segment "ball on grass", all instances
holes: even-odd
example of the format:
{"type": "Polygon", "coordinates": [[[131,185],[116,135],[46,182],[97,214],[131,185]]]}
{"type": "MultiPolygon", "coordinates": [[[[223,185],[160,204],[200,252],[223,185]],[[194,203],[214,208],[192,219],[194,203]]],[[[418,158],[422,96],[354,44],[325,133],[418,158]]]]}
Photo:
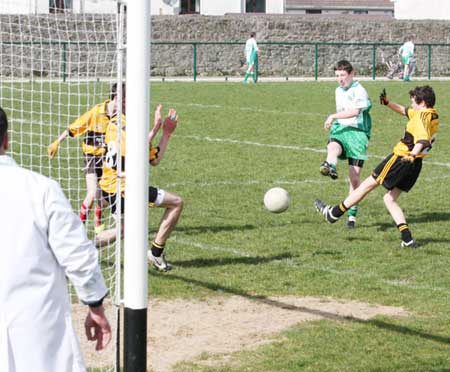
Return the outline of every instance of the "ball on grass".
{"type": "Polygon", "coordinates": [[[270,189],[265,193],[264,198],[264,204],[267,209],[271,212],[276,213],[281,213],[287,210],[289,206],[290,200],[288,192],[284,189],[280,187],[275,187],[270,189]]]}

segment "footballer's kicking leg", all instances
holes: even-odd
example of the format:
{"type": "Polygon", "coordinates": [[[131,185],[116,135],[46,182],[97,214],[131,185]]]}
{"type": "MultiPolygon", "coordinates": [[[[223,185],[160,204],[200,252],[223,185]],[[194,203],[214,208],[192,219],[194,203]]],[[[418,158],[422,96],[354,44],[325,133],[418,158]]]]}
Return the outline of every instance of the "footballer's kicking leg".
{"type": "Polygon", "coordinates": [[[158,195],[155,199],[150,196],[149,200],[154,199],[154,203],[155,207],[166,208],[161,219],[160,224],[151,248],[148,252],[148,258],[159,271],[169,271],[172,267],[166,260],[164,251],[166,242],[177,223],[181,214],[183,207],[183,199],[177,194],[159,189],[152,189],[157,190],[158,195]]]}
{"type": "Polygon", "coordinates": [[[336,168],[337,166],[338,158],[342,153],[342,146],[338,142],[331,140],[327,146],[327,156],[326,160],[321,165],[319,169],[321,174],[325,176],[329,176],[333,179],[338,179],[338,174],[336,168]]]}
{"type": "Polygon", "coordinates": [[[402,192],[402,190],[396,187],[384,194],[383,200],[385,205],[392,217],[395,223],[401,234],[401,247],[410,247],[415,248],[417,245],[410,232],[408,224],[406,223],[406,219],[402,210],[398,204],[397,201],[402,192]]]}
{"type": "Polygon", "coordinates": [[[372,176],[369,176],[354,190],[350,193],[344,201],[334,207],[325,203],[318,199],[315,200],[314,204],[317,211],[322,214],[327,222],[332,223],[336,222],[347,210],[361,201],[368,193],[380,185],[375,180],[372,176]]]}

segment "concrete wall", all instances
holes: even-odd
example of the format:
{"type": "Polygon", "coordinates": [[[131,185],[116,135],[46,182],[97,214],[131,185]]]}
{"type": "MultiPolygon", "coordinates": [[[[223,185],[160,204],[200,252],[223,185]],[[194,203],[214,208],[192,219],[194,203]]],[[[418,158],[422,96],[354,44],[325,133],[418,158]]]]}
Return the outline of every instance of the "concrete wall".
{"type": "MultiPolygon", "coordinates": [[[[263,42],[331,42],[396,43],[391,46],[380,46],[376,48],[376,76],[385,76],[386,67],[382,59],[397,62],[397,50],[406,35],[411,35],[416,44],[417,74],[427,77],[428,48],[419,43],[450,43],[450,21],[399,21],[384,18],[356,17],[339,17],[244,15],[213,17],[191,15],[187,16],[160,16],[152,17],[153,42],[232,42],[232,45],[197,45],[197,71],[200,76],[240,76],[244,70],[244,43],[251,31],[256,31],[260,49],[260,71],[263,76],[314,76],[314,45],[268,45],[263,42]]],[[[1,41],[6,42],[28,42],[21,45],[3,44],[0,49],[0,77],[50,77],[61,78],[64,70],[68,78],[76,79],[88,77],[114,76],[115,61],[115,15],[73,15],[69,17],[64,15],[20,16],[2,16],[0,18],[1,41]]],[[[347,58],[354,64],[358,75],[372,76],[372,46],[322,45],[318,47],[318,77],[333,76],[333,65],[338,59],[347,58]]],[[[193,45],[162,45],[154,44],[152,48],[152,60],[151,71],[154,76],[193,76],[193,45]]],[[[450,46],[437,46],[432,48],[432,76],[450,76],[450,46]]]]}

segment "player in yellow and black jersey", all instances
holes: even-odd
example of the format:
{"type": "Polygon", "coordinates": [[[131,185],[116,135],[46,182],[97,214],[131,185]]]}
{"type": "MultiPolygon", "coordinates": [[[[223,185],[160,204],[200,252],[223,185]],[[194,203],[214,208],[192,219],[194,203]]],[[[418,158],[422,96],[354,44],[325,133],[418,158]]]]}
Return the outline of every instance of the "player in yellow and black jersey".
{"type": "MultiPolygon", "coordinates": [[[[120,195],[120,214],[123,214],[126,199],[125,193],[126,133],[125,115],[121,118],[121,131],[116,120],[110,122],[105,133],[105,145],[106,151],[103,161],[103,173],[99,184],[103,194],[103,198],[111,207],[111,213],[117,215],[117,196],[120,195]],[[121,172],[120,191],[117,191],[118,168],[121,172]],[[118,138],[120,132],[120,153],[118,138]]],[[[183,208],[183,201],[181,197],[174,193],[150,185],[148,192],[148,202],[150,207],[160,207],[165,208],[157,233],[148,252],[148,258],[159,271],[168,271],[173,267],[166,261],[164,250],[166,242],[178,221],[183,208]]],[[[177,125],[178,117],[175,109],[171,109],[163,122],[161,112],[162,106],[160,105],[156,108],[153,128],[149,135],[149,161],[152,166],[157,166],[163,158],[170,138],[177,125]],[[153,140],[161,128],[163,132],[157,147],[152,146],[153,140]]],[[[110,229],[102,232],[96,236],[96,245],[101,246],[111,243],[116,239],[116,229],[110,229]]]]}
{"type": "Polygon", "coordinates": [[[401,234],[401,247],[416,247],[417,245],[413,238],[403,212],[397,201],[402,192],[408,192],[414,185],[421,171],[422,165],[422,159],[426,156],[433,146],[439,126],[439,114],[434,108],[436,97],[431,86],[420,86],[410,91],[411,107],[407,108],[389,100],[384,89],[380,95],[380,103],[409,119],[403,137],[394,147],[393,152],[389,155],[375,168],[370,176],[342,202],[334,207],[326,204],[318,199],[315,202],[316,209],[324,216],[326,221],[334,223],[344,214],[346,210],[360,201],[371,191],[381,184],[388,190],[384,197],[384,203],[395,222],[401,234]]]}
{"type": "Polygon", "coordinates": [[[57,154],[60,143],[68,137],[78,137],[84,135],[82,146],[84,161],[84,169],[86,180],[87,194],[80,207],[80,218],[85,224],[90,209],[95,199],[97,199],[97,204],[95,212],[95,228],[96,232],[102,231],[104,227],[101,220],[102,215],[101,202],[101,194],[98,185],[98,181],[101,177],[102,173],[102,161],[104,153],[104,138],[107,127],[110,121],[115,119],[115,109],[117,102],[117,84],[112,85],[110,99],[98,104],[85,113],[68,126],[53,143],[48,146],[48,152],[50,159],[53,159],[57,154]]]}

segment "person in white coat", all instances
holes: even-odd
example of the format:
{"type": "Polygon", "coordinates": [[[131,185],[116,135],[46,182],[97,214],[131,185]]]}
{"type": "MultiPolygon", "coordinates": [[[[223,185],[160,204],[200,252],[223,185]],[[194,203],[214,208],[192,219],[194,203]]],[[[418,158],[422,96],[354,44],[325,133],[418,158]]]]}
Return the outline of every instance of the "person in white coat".
{"type": "Polygon", "coordinates": [[[0,231],[0,372],[81,372],[86,370],[72,323],[67,277],[73,284],[80,300],[89,307],[84,327],[88,340],[96,341],[96,350],[104,349],[111,338],[111,329],[104,312],[102,300],[108,294],[98,261],[98,254],[92,242],[88,240],[84,226],[75,214],[57,182],[34,172],[19,167],[11,157],[5,154],[8,147],[7,116],[0,107],[0,196],[1,200],[0,231]]]}

